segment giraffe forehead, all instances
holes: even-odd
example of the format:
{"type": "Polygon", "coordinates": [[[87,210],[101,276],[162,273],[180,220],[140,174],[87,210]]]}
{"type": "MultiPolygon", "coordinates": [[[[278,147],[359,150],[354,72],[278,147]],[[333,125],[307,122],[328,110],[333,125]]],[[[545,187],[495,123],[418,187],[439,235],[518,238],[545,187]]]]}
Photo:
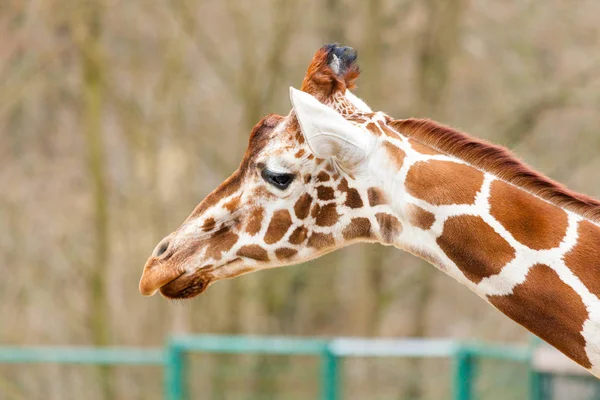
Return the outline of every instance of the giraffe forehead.
{"type": "Polygon", "coordinates": [[[310,168],[314,168],[316,159],[305,143],[299,143],[298,141],[279,138],[275,136],[271,140],[261,151],[257,152],[253,165],[265,165],[272,171],[285,173],[310,168]]]}

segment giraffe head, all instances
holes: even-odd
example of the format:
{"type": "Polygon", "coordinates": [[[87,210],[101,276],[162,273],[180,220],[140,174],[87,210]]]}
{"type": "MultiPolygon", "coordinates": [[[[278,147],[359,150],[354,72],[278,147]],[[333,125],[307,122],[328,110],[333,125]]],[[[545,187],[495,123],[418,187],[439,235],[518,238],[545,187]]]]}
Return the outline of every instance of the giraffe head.
{"type": "Polygon", "coordinates": [[[167,298],[188,298],[199,294],[214,281],[262,269],[304,262],[357,241],[379,241],[390,244],[390,236],[400,229],[400,222],[387,211],[383,191],[369,185],[370,180],[366,166],[378,143],[377,136],[370,132],[364,122],[373,114],[366,104],[349,92],[359,74],[354,49],[328,44],[318,51],[309,67],[300,91],[289,88],[293,108],[287,117],[270,115],[262,119],[252,130],[246,152],[239,168],[201,202],[183,224],[159,243],[145,265],[140,283],[141,294],[150,295],[159,290],[167,298]]]}

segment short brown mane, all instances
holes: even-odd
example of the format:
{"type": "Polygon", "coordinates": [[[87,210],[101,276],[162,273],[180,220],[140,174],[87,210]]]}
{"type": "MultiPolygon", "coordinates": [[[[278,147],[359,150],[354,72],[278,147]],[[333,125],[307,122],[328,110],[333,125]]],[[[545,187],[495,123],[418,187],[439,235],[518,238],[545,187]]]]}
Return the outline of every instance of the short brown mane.
{"type": "Polygon", "coordinates": [[[562,185],[537,172],[516,158],[511,152],[504,148],[472,137],[466,134],[427,119],[406,119],[404,120],[389,120],[389,125],[400,133],[443,153],[463,160],[475,167],[490,173],[505,181],[515,185],[553,204],[576,213],[595,222],[600,223],[600,201],[587,196],[569,190],[562,185]]]}

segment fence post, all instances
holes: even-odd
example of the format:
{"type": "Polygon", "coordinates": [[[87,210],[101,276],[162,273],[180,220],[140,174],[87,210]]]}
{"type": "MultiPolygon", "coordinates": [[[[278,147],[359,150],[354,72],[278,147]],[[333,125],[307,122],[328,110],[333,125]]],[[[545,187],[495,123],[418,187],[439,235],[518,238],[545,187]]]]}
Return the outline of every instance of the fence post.
{"type": "Polygon", "coordinates": [[[529,396],[530,400],[542,400],[544,395],[548,397],[549,393],[544,393],[543,395],[542,385],[544,381],[542,374],[537,371],[534,363],[534,359],[536,348],[544,342],[540,338],[534,335],[531,335],[530,340],[530,349],[529,372],[529,396]]]}
{"type": "Polygon", "coordinates": [[[328,342],[324,347],[322,355],[322,362],[321,371],[322,375],[321,396],[322,400],[340,400],[339,391],[339,368],[337,355],[333,352],[328,342]]]}
{"type": "Polygon", "coordinates": [[[454,357],[454,379],[453,386],[454,400],[472,400],[473,389],[472,391],[474,371],[473,358],[468,348],[461,345],[456,351],[454,357]]]}
{"type": "Polygon", "coordinates": [[[541,375],[530,366],[529,381],[530,386],[529,387],[530,393],[529,391],[529,396],[530,400],[542,400],[542,389],[541,385],[543,381],[541,375]]]}
{"type": "Polygon", "coordinates": [[[177,343],[175,339],[169,339],[166,350],[166,358],[164,374],[165,400],[186,400],[185,382],[184,369],[184,351],[177,343]]]}

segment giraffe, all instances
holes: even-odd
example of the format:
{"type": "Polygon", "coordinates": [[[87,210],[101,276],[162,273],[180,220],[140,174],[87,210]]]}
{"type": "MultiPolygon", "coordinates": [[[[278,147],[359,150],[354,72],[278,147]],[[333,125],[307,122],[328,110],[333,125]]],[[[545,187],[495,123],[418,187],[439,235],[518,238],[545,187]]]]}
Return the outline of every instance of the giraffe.
{"type": "Polygon", "coordinates": [[[600,378],[600,201],[572,192],[528,167],[506,150],[427,119],[396,120],[382,112],[373,112],[369,106],[351,92],[359,73],[354,49],[328,44],[317,51],[299,90],[290,87],[292,109],[287,116],[267,115],[252,129],[247,150],[238,169],[197,206],[181,226],[158,244],[144,267],[138,290],[148,296],[158,291],[167,298],[192,298],[216,281],[263,269],[301,263],[355,242],[375,242],[400,248],[424,259],[472,290],[483,299],[600,378]]]}

